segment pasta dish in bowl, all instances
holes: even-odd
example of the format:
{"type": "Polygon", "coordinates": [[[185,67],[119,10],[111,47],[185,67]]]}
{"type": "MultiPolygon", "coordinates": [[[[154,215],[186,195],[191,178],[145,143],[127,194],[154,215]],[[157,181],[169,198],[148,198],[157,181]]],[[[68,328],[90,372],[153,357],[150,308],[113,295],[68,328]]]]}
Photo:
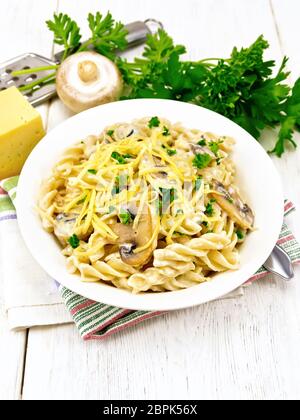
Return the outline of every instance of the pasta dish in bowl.
{"type": "Polygon", "coordinates": [[[190,306],[209,301],[230,292],[243,283],[260,268],[272,250],[282,225],[283,203],[279,177],[270,159],[258,143],[242,129],[228,120],[210,111],[191,105],[165,100],[133,100],[101,106],[73,117],[51,132],[35,149],[26,164],[20,179],[17,208],[21,231],[27,245],[35,258],[49,274],[66,287],[93,300],[125,308],[147,310],[167,310],[190,306]],[[272,213],[273,221],[271,226],[268,217],[272,213]],[[255,158],[255,172],[252,163],[255,158]]]}
{"type": "Polygon", "coordinates": [[[119,123],[108,127],[98,136],[90,136],[66,151],[53,170],[51,176],[43,185],[38,206],[44,228],[55,235],[63,247],[63,253],[67,258],[67,266],[71,273],[80,273],[82,280],[93,282],[103,281],[120,288],[128,289],[134,293],[150,291],[161,292],[187,288],[210,280],[214,273],[239,269],[239,246],[244,240],[248,231],[253,229],[254,217],[252,210],[241,198],[235,183],[235,167],[231,157],[234,140],[225,136],[218,136],[195,129],[190,129],[157,117],[147,117],[128,123],[119,123]]]}

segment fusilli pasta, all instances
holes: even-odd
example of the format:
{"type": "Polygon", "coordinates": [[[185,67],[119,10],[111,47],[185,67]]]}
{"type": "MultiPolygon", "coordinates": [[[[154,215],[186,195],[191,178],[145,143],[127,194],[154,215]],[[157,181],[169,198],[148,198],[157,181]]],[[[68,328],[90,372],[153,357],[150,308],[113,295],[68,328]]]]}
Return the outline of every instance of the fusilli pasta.
{"type": "Polygon", "coordinates": [[[109,126],[98,136],[93,135],[68,149],[62,158],[53,169],[51,176],[43,183],[38,205],[43,227],[57,238],[67,259],[67,269],[72,273],[79,273],[83,281],[101,282],[136,293],[149,291],[160,292],[184,289],[210,280],[215,273],[239,268],[239,245],[243,242],[248,231],[253,229],[254,216],[249,206],[244,202],[235,183],[235,167],[230,157],[234,139],[186,128],[178,123],[173,125],[167,120],[154,117],[109,126]]]}

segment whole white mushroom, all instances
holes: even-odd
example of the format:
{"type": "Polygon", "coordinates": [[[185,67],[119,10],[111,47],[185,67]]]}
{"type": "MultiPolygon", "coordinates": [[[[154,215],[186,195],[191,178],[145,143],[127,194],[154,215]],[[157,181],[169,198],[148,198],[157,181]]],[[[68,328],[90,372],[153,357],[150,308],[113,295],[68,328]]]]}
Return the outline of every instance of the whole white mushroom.
{"type": "Polygon", "coordinates": [[[112,102],[119,99],[123,86],[122,77],[118,68],[111,60],[95,52],[88,51],[72,55],[63,62],[58,70],[56,80],[56,88],[59,97],[66,106],[74,112],[77,113],[104,103],[112,102]]]}

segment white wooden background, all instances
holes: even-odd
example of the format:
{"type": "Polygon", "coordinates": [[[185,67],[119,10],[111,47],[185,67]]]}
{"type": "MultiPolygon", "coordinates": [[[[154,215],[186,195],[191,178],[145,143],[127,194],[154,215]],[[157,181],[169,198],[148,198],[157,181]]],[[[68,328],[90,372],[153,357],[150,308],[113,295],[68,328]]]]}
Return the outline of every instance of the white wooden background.
{"type": "MultiPolygon", "coordinates": [[[[300,399],[300,272],[298,268],[296,278],[290,285],[274,279],[257,283],[247,290],[244,297],[230,301],[222,301],[183,311],[172,313],[121,333],[104,342],[82,342],[74,326],[33,328],[26,332],[12,333],[7,330],[4,314],[0,314],[0,399],[191,399],[300,399]]],[[[56,10],[69,13],[84,26],[87,12],[111,10],[116,18],[126,22],[154,17],[161,20],[175,40],[187,46],[191,57],[227,56],[234,45],[248,45],[262,32],[271,43],[269,56],[279,60],[285,53],[290,57],[291,81],[300,75],[299,27],[300,5],[299,0],[112,0],[1,0],[0,19],[0,62],[27,51],[34,51],[49,57],[53,51],[52,38],[44,23],[56,10]]],[[[273,158],[283,178],[286,193],[300,209],[300,151],[286,154],[281,160],[273,158]]],[[[69,114],[57,100],[39,109],[49,130],[69,114]]],[[[290,223],[300,238],[299,212],[290,218],[290,223]]]]}

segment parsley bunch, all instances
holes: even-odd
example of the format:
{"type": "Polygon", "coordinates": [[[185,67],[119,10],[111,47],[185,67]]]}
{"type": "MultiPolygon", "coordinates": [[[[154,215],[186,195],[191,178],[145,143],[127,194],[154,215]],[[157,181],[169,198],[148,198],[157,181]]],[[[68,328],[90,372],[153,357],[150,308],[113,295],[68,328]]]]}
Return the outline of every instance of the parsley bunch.
{"type": "Polygon", "coordinates": [[[80,46],[80,42],[81,38],[80,29],[76,22],[71,19],[68,15],[60,13],[61,14],[54,14],[53,19],[46,22],[49,30],[53,32],[54,36],[54,43],[64,46],[64,51],[63,60],[80,46]]]}
{"type": "Polygon", "coordinates": [[[264,61],[264,52],[269,46],[268,42],[261,36],[249,47],[240,49],[234,48],[229,59],[202,60],[193,62],[183,60],[180,56],[187,51],[184,46],[174,44],[169,35],[164,30],[159,30],[157,34],[149,36],[142,58],[138,58],[131,62],[121,59],[117,60],[125,81],[128,93],[125,98],[155,98],[170,99],[190,102],[218,112],[237,123],[258,139],[264,127],[280,127],[278,138],[272,152],[280,157],[283,153],[287,142],[296,147],[293,137],[294,130],[300,131],[300,78],[295,84],[292,90],[286,83],[289,74],[286,70],[287,59],[285,56],[277,73],[273,75],[275,61],[264,61]]]}

